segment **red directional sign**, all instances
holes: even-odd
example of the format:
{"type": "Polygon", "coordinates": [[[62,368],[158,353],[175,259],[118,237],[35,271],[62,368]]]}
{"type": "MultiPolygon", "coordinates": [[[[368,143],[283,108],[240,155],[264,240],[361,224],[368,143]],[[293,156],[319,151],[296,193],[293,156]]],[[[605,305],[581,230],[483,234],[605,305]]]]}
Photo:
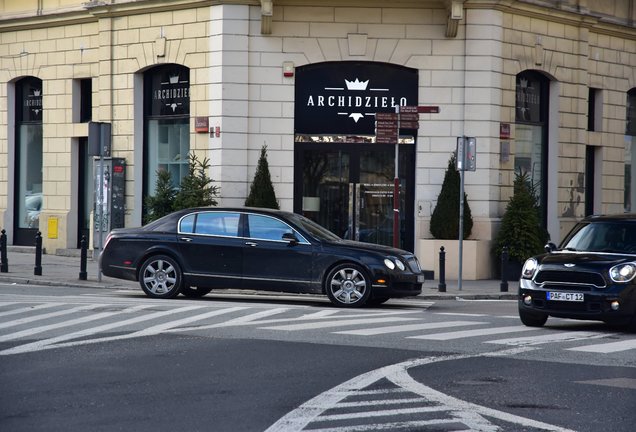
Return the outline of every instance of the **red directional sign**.
{"type": "Polygon", "coordinates": [[[400,114],[405,114],[410,113],[417,114],[418,112],[418,107],[416,106],[400,106],[400,114]]]}
{"type": "Polygon", "coordinates": [[[398,118],[396,113],[379,112],[375,114],[375,116],[377,121],[397,121],[398,118]]]}
{"type": "Polygon", "coordinates": [[[439,106],[418,106],[417,108],[417,112],[420,113],[438,113],[441,111],[440,110],[439,106]]]}
{"type": "Polygon", "coordinates": [[[417,121],[400,121],[400,128],[403,129],[418,129],[419,127],[419,122],[417,121]]]}

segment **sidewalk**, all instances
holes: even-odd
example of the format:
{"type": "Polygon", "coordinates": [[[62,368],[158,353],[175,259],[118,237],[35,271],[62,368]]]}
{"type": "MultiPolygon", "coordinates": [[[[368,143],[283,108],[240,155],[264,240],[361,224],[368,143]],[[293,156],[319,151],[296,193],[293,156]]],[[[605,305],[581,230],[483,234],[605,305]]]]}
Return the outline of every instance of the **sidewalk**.
{"type": "MultiPolygon", "coordinates": [[[[35,260],[34,248],[8,246],[8,272],[0,274],[0,283],[7,283],[94,288],[105,288],[142,290],[137,282],[115,279],[103,276],[98,282],[97,271],[97,263],[89,257],[87,261],[87,280],[79,280],[80,264],[79,250],[66,251],[64,256],[60,255],[43,254],[41,262],[42,276],[34,276],[35,260]]],[[[443,300],[462,299],[466,300],[485,299],[500,299],[515,300],[518,286],[518,281],[508,281],[508,292],[501,292],[501,280],[479,280],[475,281],[467,280],[462,280],[462,290],[458,290],[458,280],[446,280],[446,292],[438,292],[439,280],[427,280],[423,286],[422,293],[416,298],[428,300],[443,300]]],[[[276,293],[261,292],[265,295],[276,295],[276,293]]]]}

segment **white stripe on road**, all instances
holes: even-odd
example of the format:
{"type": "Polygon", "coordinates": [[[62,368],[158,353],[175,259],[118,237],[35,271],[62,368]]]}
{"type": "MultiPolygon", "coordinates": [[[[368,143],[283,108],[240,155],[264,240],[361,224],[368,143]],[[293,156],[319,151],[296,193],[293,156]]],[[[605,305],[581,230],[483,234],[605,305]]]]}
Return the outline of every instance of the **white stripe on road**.
{"type": "Polygon", "coordinates": [[[607,343],[581,346],[574,348],[569,348],[568,350],[585,352],[604,353],[604,354],[625,351],[633,349],[636,349],[636,339],[607,343]]]}
{"type": "MultiPolygon", "coordinates": [[[[475,358],[494,354],[503,355],[517,351],[507,350],[494,353],[487,353],[475,355],[453,355],[416,359],[380,368],[355,377],[309,400],[293,411],[284,416],[264,432],[296,432],[304,430],[312,423],[323,422],[323,412],[332,409],[337,409],[342,400],[383,379],[387,379],[400,388],[421,396],[428,401],[436,404],[452,414],[452,419],[434,420],[426,425],[446,423],[462,423],[469,431],[495,432],[501,429],[486,419],[495,418],[523,428],[533,428],[555,432],[575,432],[568,429],[470,403],[439,392],[416,381],[408,374],[410,368],[438,362],[475,358]]],[[[317,429],[311,428],[315,431],[350,431],[391,430],[400,428],[397,423],[395,427],[386,424],[369,424],[357,426],[317,429]]]]}
{"type": "MultiPolygon", "coordinates": [[[[233,307],[231,308],[221,309],[189,317],[179,320],[172,321],[146,329],[131,333],[121,335],[85,340],[48,345],[40,348],[41,350],[45,349],[69,347],[122,340],[146,336],[155,335],[182,324],[188,323],[207,318],[245,309],[248,307],[233,307]]],[[[174,311],[175,312],[187,309],[194,309],[197,307],[189,307],[174,311]]],[[[4,354],[0,351],[0,355],[4,354]]]]}
{"type": "Polygon", "coordinates": [[[488,341],[486,343],[521,346],[545,344],[549,343],[574,341],[586,339],[602,338],[610,336],[610,334],[594,332],[556,332],[549,334],[543,334],[538,336],[526,337],[503,339],[488,341]]]}
{"type": "Polygon", "coordinates": [[[65,305],[62,303],[52,303],[48,304],[42,304],[34,306],[25,307],[4,312],[0,313],[0,317],[9,316],[37,310],[45,309],[65,305]]]}
{"type": "MultiPolygon", "coordinates": [[[[193,327],[185,327],[172,330],[174,332],[181,332],[195,330],[201,330],[225,327],[248,325],[256,324],[255,325],[260,324],[259,319],[286,312],[290,308],[274,308],[276,309],[266,310],[246,315],[223,322],[209,325],[193,327]]],[[[281,321],[287,321],[286,319],[281,321]]]]}
{"type": "MultiPolygon", "coordinates": [[[[400,409],[378,410],[359,412],[355,412],[343,414],[326,415],[322,415],[315,419],[317,422],[326,421],[331,421],[366,418],[377,417],[382,417],[414,414],[419,413],[428,413],[449,411],[448,409],[442,406],[429,406],[425,407],[409,408],[400,409]]],[[[335,408],[339,408],[342,404],[338,404],[335,408]]]]}
{"type": "MultiPolygon", "coordinates": [[[[450,420],[446,419],[445,420],[438,419],[434,420],[411,421],[366,425],[344,426],[332,428],[311,429],[311,432],[362,432],[383,430],[384,431],[393,431],[401,429],[420,430],[419,428],[426,428],[424,430],[428,430],[430,426],[446,425],[451,424],[458,423],[458,421],[453,419],[450,420]]],[[[441,427],[435,430],[452,430],[455,432],[476,432],[471,430],[458,430],[441,427]]]]}
{"type": "Polygon", "coordinates": [[[356,319],[319,322],[299,324],[294,324],[281,326],[261,327],[259,328],[270,330],[290,331],[309,330],[320,329],[352,325],[372,324],[386,322],[390,322],[411,321],[421,319],[419,318],[386,317],[380,318],[356,319]]]}
{"type": "Polygon", "coordinates": [[[101,305],[85,305],[69,309],[62,310],[45,314],[27,317],[3,323],[0,323],[0,329],[3,329],[42,320],[45,320],[51,318],[75,313],[79,311],[93,309],[101,305]]]}
{"type": "Polygon", "coordinates": [[[484,322],[464,321],[450,321],[446,322],[440,322],[417,324],[412,324],[393,326],[353,330],[333,332],[337,334],[346,334],[366,336],[412,331],[434,329],[462,326],[488,324],[484,322]]]}
{"type": "MultiPolygon", "coordinates": [[[[23,345],[0,351],[0,355],[5,355],[29,352],[45,349],[50,345],[69,340],[87,336],[127,325],[149,320],[165,316],[202,308],[204,306],[189,306],[171,310],[158,312],[142,316],[103,325],[47,339],[37,341],[23,345]]],[[[127,309],[123,311],[110,314],[122,313],[126,313],[127,309]]]]}
{"type": "Polygon", "coordinates": [[[6,335],[0,337],[0,342],[3,342],[31,336],[40,333],[64,327],[66,327],[78,324],[82,324],[122,313],[136,312],[151,306],[133,306],[122,311],[112,312],[105,312],[78,318],[72,320],[64,321],[49,325],[37,327],[16,332],[6,335]]]}
{"type": "MultiPolygon", "coordinates": [[[[383,405],[404,404],[427,403],[427,400],[423,398],[403,398],[401,399],[393,399],[371,400],[358,401],[354,402],[340,403],[336,406],[340,409],[345,408],[355,408],[365,406],[376,406],[383,405]]],[[[361,392],[356,392],[355,395],[359,396],[361,392]]]]}
{"type": "Polygon", "coordinates": [[[487,336],[497,334],[528,331],[535,330],[538,329],[522,326],[507,326],[503,327],[499,327],[480,329],[475,329],[462,331],[438,333],[434,334],[408,337],[414,339],[437,340],[447,340],[471,337],[487,336]]]}

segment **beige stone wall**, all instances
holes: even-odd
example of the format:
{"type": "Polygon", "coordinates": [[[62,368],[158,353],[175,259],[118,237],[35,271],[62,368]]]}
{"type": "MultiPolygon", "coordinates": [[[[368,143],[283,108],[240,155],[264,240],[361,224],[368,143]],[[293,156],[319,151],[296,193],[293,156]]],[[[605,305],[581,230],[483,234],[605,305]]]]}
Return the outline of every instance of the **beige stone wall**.
{"type": "MultiPolygon", "coordinates": [[[[553,137],[556,150],[553,212],[559,238],[584,211],[580,181],[584,166],[586,145],[600,146],[603,160],[601,211],[610,212],[622,209],[622,170],[626,91],[636,86],[636,32],[621,33],[609,24],[580,19],[563,10],[552,13],[523,2],[483,9],[467,1],[457,37],[446,38],[447,13],[441,2],[315,2],[316,6],[301,6],[294,2],[275,1],[271,34],[261,34],[261,13],[256,2],[171,9],[171,2],[128,2],[129,12],[110,16],[105,8],[85,11],[75,1],[44,1],[45,8],[74,9],[72,21],[57,20],[39,29],[28,25],[14,29],[15,22],[0,21],[0,208],[6,222],[10,191],[9,164],[8,90],[13,80],[30,74],[44,80],[44,210],[40,222],[45,230],[47,217],[59,217],[60,237],[44,241],[48,250],[73,246],[77,197],[73,182],[78,163],[73,157],[78,138],[87,134],[86,126],[73,123],[73,79],[93,79],[93,120],[113,122],[113,156],[127,158],[126,225],[139,225],[141,218],[143,120],[136,102],[140,97],[143,70],[162,63],[179,63],[191,69],[191,149],[212,160],[212,176],[221,187],[222,204],[241,205],[248,192],[262,144],[268,145],[269,167],[282,208],[291,210],[293,198],[293,151],[294,79],[282,77],[282,63],[289,60],[297,66],[324,61],[361,60],[389,62],[419,69],[419,103],[441,106],[441,114],[421,115],[416,162],[416,238],[429,238],[428,225],[457,136],[464,134],[478,137],[477,171],[466,173],[466,189],[475,223],[472,238],[491,240],[511,192],[514,161],[500,162],[499,122],[514,123],[515,75],[527,69],[541,70],[559,84],[553,137]],[[602,89],[602,129],[596,133],[586,131],[588,86],[602,89]],[[220,138],[194,132],[195,116],[208,116],[211,127],[220,127],[220,138]]],[[[38,2],[0,2],[0,15],[32,10],[38,2]]]]}

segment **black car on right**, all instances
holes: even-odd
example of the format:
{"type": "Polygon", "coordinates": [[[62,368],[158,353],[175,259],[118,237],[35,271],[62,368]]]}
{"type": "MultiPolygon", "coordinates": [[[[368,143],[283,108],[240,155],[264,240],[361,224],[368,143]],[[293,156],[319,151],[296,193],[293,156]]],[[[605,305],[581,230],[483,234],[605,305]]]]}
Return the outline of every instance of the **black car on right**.
{"type": "Polygon", "coordinates": [[[628,326],[632,330],[636,330],[636,214],[590,216],[578,222],[558,247],[552,243],[546,244],[546,253],[528,259],[524,264],[520,278],[518,303],[520,320],[527,326],[539,327],[545,324],[549,316],[587,320],[599,320],[614,325],[628,326]]]}

